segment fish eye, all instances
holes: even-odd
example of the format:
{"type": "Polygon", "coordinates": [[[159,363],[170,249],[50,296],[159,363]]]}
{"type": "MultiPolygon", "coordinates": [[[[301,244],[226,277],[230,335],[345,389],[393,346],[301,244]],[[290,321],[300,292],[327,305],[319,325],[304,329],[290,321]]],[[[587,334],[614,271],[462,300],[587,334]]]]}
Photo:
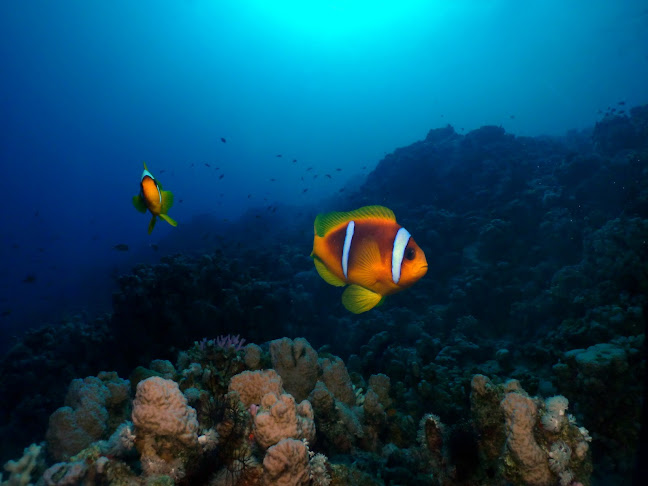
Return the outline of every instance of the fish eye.
{"type": "Polygon", "coordinates": [[[415,249],[410,247],[410,248],[407,249],[405,253],[405,258],[409,260],[413,260],[415,258],[416,254],[416,253],[415,249]]]}

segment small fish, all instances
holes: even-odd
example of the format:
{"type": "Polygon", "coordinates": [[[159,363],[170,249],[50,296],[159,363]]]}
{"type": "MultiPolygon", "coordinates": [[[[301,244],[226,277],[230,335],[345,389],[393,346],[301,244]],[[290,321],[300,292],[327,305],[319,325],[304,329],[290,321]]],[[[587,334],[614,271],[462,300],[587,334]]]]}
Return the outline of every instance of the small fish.
{"type": "Polygon", "coordinates": [[[364,171],[367,167],[368,166],[363,166],[362,168],[364,171]]]}
{"type": "Polygon", "coordinates": [[[249,195],[248,193],[247,198],[250,199],[252,195],[250,193],[249,195]]]}
{"type": "Polygon", "coordinates": [[[345,191],[345,188],[340,188],[338,192],[340,192],[340,193],[345,191]]]}
{"type": "Polygon", "coordinates": [[[129,250],[129,246],[126,244],[121,243],[113,246],[113,250],[114,249],[121,252],[125,252],[129,250]]]}
{"type": "Polygon", "coordinates": [[[313,177],[315,180],[318,176],[318,174],[314,174],[313,177]]]}
{"type": "Polygon", "coordinates": [[[271,178],[270,180],[271,182],[275,182],[277,180],[275,178],[271,178]]]}
{"type": "Polygon", "coordinates": [[[510,119],[515,119],[515,115],[511,114],[510,117],[510,119]]]}
{"type": "Polygon", "coordinates": [[[220,138],[220,139],[222,143],[226,143],[226,139],[223,137],[220,138]]]}
{"type": "Polygon", "coordinates": [[[621,105],[623,105],[621,106],[625,105],[625,101],[620,101],[616,104],[621,105]]]}
{"type": "Polygon", "coordinates": [[[302,191],[302,193],[306,193],[308,190],[308,188],[304,188],[302,191]]]}
{"type": "Polygon", "coordinates": [[[356,314],[365,312],[382,303],[385,297],[398,292],[412,285],[426,274],[428,266],[424,253],[411,237],[409,232],[397,224],[394,214],[390,209],[380,206],[366,206],[350,212],[335,212],[318,215],[315,220],[313,250],[311,254],[318,274],[328,283],[335,286],[349,286],[342,295],[342,303],[346,309],[356,314]]]}
{"type": "Polygon", "coordinates": [[[183,203],[183,199],[179,199],[178,203],[179,201],[179,203],[183,203]]]}
{"type": "Polygon", "coordinates": [[[160,172],[161,173],[163,173],[167,171],[165,169],[161,169],[160,172]]]}
{"type": "Polygon", "coordinates": [[[336,171],[342,171],[342,168],[336,168],[336,171]]]}
{"type": "Polygon", "coordinates": [[[152,243],[152,244],[149,245],[152,250],[157,251],[158,251],[159,248],[157,244],[152,243]]]}
{"type": "Polygon", "coordinates": [[[224,174],[222,174],[219,176],[219,180],[224,178],[224,174]]]}
{"type": "Polygon", "coordinates": [[[275,155],[275,157],[280,158],[282,157],[282,154],[279,154],[275,155]]]}
{"type": "Polygon", "coordinates": [[[23,280],[24,283],[28,283],[30,284],[35,282],[36,280],[36,275],[34,274],[28,274],[23,280]]]}
{"type": "Polygon", "coordinates": [[[333,177],[329,174],[326,174],[324,175],[330,179],[333,177]]]}
{"type": "Polygon", "coordinates": [[[205,166],[209,168],[212,166],[208,163],[204,163],[205,166]]]}
{"type": "Polygon", "coordinates": [[[168,216],[168,211],[173,204],[173,196],[172,192],[162,190],[162,186],[152,175],[147,168],[146,163],[144,163],[144,169],[141,176],[140,185],[140,193],[132,198],[132,202],[135,208],[144,214],[148,209],[153,215],[148,227],[148,234],[151,234],[156,222],[158,216],[166,221],[173,226],[177,226],[177,222],[168,216]]]}
{"type": "Polygon", "coordinates": [[[292,163],[296,163],[297,161],[297,159],[293,159],[292,162],[292,163]]]}

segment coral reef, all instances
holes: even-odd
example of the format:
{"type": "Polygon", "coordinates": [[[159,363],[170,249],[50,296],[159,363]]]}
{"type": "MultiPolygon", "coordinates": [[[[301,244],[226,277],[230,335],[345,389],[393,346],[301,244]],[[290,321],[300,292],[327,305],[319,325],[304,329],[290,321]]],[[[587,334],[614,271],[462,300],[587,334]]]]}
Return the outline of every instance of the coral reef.
{"type": "Polygon", "coordinates": [[[430,255],[428,276],[412,289],[389,298],[384,305],[360,317],[346,314],[333,290],[319,280],[307,255],[312,214],[291,215],[289,223],[265,226],[264,235],[249,235],[243,221],[229,232],[239,240],[223,239],[211,253],[164,256],[158,265],[140,265],[119,278],[111,316],[94,320],[82,316],[26,334],[0,362],[0,434],[21,440],[3,441],[0,451],[3,461],[22,456],[24,446],[46,440],[35,464],[26,459],[9,463],[9,474],[53,484],[75,481],[90,484],[260,484],[264,483],[472,485],[537,484],[627,484],[636,465],[645,377],[645,332],[648,309],[648,169],[648,107],[633,108],[627,115],[606,116],[590,131],[568,133],[563,137],[517,137],[491,125],[462,135],[450,126],[430,131],[425,139],[386,155],[360,188],[336,199],[336,209],[385,201],[430,255]],[[152,383],[160,387],[149,403],[143,393],[152,383]]]}

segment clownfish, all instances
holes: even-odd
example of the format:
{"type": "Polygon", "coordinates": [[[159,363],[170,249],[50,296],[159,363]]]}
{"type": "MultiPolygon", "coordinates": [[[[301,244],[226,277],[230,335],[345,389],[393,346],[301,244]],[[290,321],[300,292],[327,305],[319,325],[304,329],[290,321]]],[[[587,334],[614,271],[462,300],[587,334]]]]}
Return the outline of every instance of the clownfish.
{"type": "Polygon", "coordinates": [[[153,215],[148,227],[148,234],[151,234],[156,222],[157,215],[173,226],[177,226],[177,222],[168,216],[168,211],[173,204],[173,194],[169,191],[162,190],[162,186],[147,169],[145,162],[140,182],[140,193],[132,198],[133,205],[140,212],[145,213],[148,209],[153,215]]]}
{"type": "Polygon", "coordinates": [[[397,224],[394,213],[388,208],[376,205],[363,207],[349,212],[334,212],[317,215],[314,224],[314,239],[312,257],[318,274],[328,283],[335,286],[349,286],[342,295],[342,303],[346,309],[356,314],[366,312],[382,302],[386,296],[396,293],[412,285],[426,274],[428,266],[425,255],[406,229],[397,224]]]}

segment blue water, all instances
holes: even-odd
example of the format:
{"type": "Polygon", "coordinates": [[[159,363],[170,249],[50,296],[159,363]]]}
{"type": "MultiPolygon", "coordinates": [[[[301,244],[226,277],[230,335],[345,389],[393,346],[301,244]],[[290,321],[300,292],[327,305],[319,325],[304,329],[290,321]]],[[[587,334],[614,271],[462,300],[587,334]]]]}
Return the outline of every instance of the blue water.
{"type": "Polygon", "coordinates": [[[0,142],[2,213],[0,232],[0,335],[5,343],[9,336],[71,312],[109,310],[114,276],[138,261],[157,261],[160,254],[150,248],[197,217],[236,219],[248,209],[276,203],[319,206],[323,200],[333,201],[341,188],[356,186],[386,153],[423,138],[429,129],[449,124],[465,132],[485,124],[500,125],[515,135],[559,134],[593,125],[607,107],[622,100],[630,106],[648,102],[648,10],[644,1],[476,1],[345,2],[237,1],[46,1],[6,1],[0,3],[0,142]],[[137,193],[143,160],[177,200],[169,214],[181,224],[175,229],[160,221],[150,237],[146,233],[149,218],[132,209],[131,197],[137,193]],[[128,244],[129,252],[115,251],[114,244],[128,244]]]}

